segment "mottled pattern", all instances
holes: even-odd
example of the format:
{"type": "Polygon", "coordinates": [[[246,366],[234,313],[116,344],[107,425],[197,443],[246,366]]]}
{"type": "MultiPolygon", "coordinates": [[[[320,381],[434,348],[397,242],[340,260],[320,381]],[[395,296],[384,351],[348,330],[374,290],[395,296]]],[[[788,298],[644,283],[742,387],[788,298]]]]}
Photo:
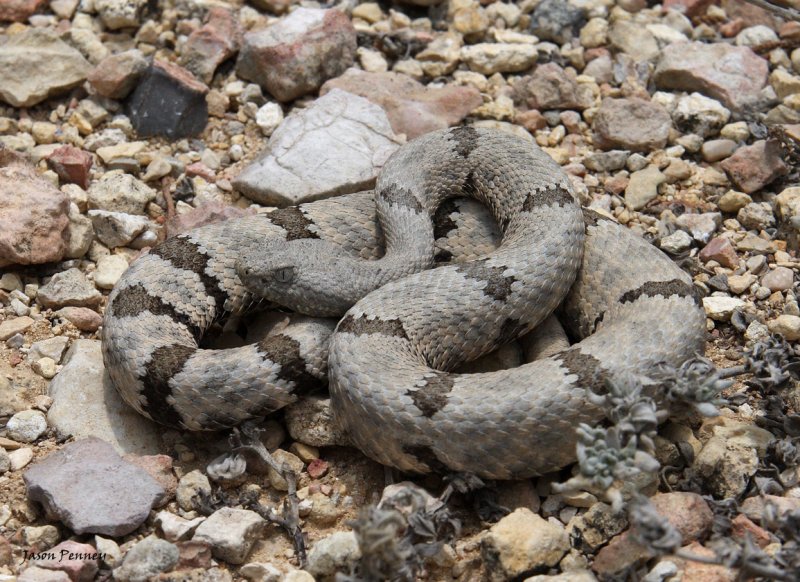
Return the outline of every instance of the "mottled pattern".
{"type": "MultiPolygon", "coordinates": [[[[266,415],[329,378],[334,412],[357,446],[376,461],[408,471],[469,471],[488,478],[523,478],[555,470],[575,460],[575,428],[579,422],[596,423],[603,414],[587,397],[587,391],[603,393],[607,380],[622,372],[646,375],[661,363],[679,364],[704,348],[705,317],[697,305],[690,277],[646,241],[598,213],[579,209],[563,171],[534,145],[499,132],[466,127],[428,134],[398,150],[384,167],[375,194],[358,193],[207,226],[166,242],[133,263],[112,293],[103,328],[104,356],[112,380],[132,407],[160,422],[195,430],[217,429],[266,415]],[[318,241],[335,244],[349,255],[386,269],[438,266],[390,282],[357,302],[338,322],[303,318],[260,343],[227,350],[205,350],[197,343],[206,329],[219,317],[251,308],[257,300],[237,276],[236,265],[245,252],[256,252],[272,241],[318,241]],[[545,340],[524,340],[525,352],[541,358],[517,368],[481,373],[457,373],[452,370],[528,332],[546,319],[545,340]],[[558,316],[577,343],[569,347],[548,316],[561,303],[558,316]]],[[[332,273],[328,278],[335,285],[348,275],[332,273]]]]}

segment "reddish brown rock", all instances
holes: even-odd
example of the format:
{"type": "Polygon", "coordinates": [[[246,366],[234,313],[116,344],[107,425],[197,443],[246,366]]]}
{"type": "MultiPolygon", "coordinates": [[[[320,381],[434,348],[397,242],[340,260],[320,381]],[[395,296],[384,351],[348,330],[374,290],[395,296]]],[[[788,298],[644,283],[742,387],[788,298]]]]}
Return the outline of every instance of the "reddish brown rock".
{"type": "Polygon", "coordinates": [[[609,99],[603,101],[592,122],[595,144],[605,150],[618,149],[645,152],[665,147],[673,123],[669,114],[660,104],[635,98],[609,99]]]}
{"type": "Polygon", "coordinates": [[[48,167],[55,172],[63,182],[76,184],[80,186],[84,189],[88,188],[89,182],[89,173],[93,163],[93,159],[91,154],[73,146],[69,145],[65,145],[53,151],[47,159],[48,167]]]}
{"type": "Polygon", "coordinates": [[[236,71],[240,77],[257,83],[279,101],[285,102],[315,91],[327,80],[341,74],[353,64],[357,46],[356,32],[349,19],[344,13],[334,9],[329,10],[298,8],[289,15],[270,27],[253,31],[245,35],[242,48],[236,66],[236,71]]]}
{"type": "Polygon", "coordinates": [[[429,132],[458,124],[473,110],[481,105],[483,101],[479,91],[473,87],[459,86],[448,86],[441,88],[429,88],[405,75],[392,72],[371,73],[351,68],[341,76],[326,82],[320,90],[321,96],[336,88],[364,97],[384,109],[395,133],[404,133],[409,140],[429,132]]]}
{"type": "Polygon", "coordinates": [[[53,558],[35,559],[30,560],[31,565],[50,570],[56,570],[64,572],[68,575],[71,582],[88,582],[94,579],[99,567],[99,556],[96,549],[90,545],[67,540],[48,550],[47,554],[52,554],[53,558]]]}
{"type": "Polygon", "coordinates": [[[759,140],[751,145],[739,148],[735,153],[720,164],[733,184],[741,191],[750,194],[763,188],[779,177],[785,175],[789,170],[781,156],[781,145],[775,141],[759,140]]]}
{"type": "Polygon", "coordinates": [[[157,482],[161,485],[165,492],[163,499],[156,506],[162,506],[171,500],[175,495],[177,488],[178,480],[173,471],[173,459],[168,455],[147,455],[141,456],[133,454],[128,454],[123,456],[123,460],[131,463],[143,469],[157,482]]]}
{"type": "Polygon", "coordinates": [[[685,542],[705,539],[710,534],[713,521],[713,513],[704,499],[696,493],[682,492],[673,492],[671,493],[660,493],[653,496],[650,500],[660,514],[666,517],[680,532],[685,542]]]}
{"type": "Polygon", "coordinates": [[[0,21],[23,22],[39,10],[41,6],[45,4],[45,0],[0,0],[0,21]]]}
{"type": "Polygon", "coordinates": [[[514,101],[529,109],[545,110],[562,109],[584,109],[580,101],[578,93],[578,85],[574,71],[563,69],[555,63],[548,63],[537,66],[533,74],[521,77],[513,83],[514,101]]]}
{"type": "Polygon", "coordinates": [[[538,110],[532,110],[530,111],[520,112],[515,115],[515,123],[522,126],[530,132],[533,133],[538,130],[543,129],[547,126],[547,122],[543,115],[538,110]]]}
{"type": "Polygon", "coordinates": [[[12,264],[38,264],[58,261],[62,259],[67,250],[69,199],[49,182],[39,177],[33,168],[25,164],[19,163],[11,155],[5,156],[0,155],[0,164],[10,159],[12,163],[0,168],[0,261],[0,268],[12,264]]]}
{"type": "Polygon", "coordinates": [[[307,469],[308,474],[314,479],[318,479],[326,474],[329,466],[327,462],[321,459],[314,459],[308,464],[307,469]]]}
{"type": "Polygon", "coordinates": [[[139,50],[135,49],[107,57],[98,63],[88,76],[88,81],[96,93],[102,96],[114,99],[122,99],[128,96],[149,66],[147,60],[139,50]]]}
{"type": "Polygon", "coordinates": [[[235,55],[239,48],[241,37],[241,30],[237,19],[231,11],[221,7],[212,7],[209,11],[206,23],[190,35],[182,50],[180,62],[184,67],[206,83],[210,83],[217,68],[220,64],[235,55]]]}
{"type": "Polygon", "coordinates": [[[760,90],[766,85],[769,68],[768,62],[746,47],[720,43],[683,42],[671,44],[665,47],[654,74],[654,82],[659,89],[678,90],[690,92],[696,91],[719,100],[730,109],[740,111],[759,99],[760,90]]]}
{"type": "Polygon", "coordinates": [[[725,237],[716,237],[709,242],[699,253],[699,257],[701,261],[706,262],[713,260],[725,267],[732,268],[736,268],[739,263],[739,258],[730,240],[725,237]]]}
{"type": "Polygon", "coordinates": [[[731,531],[732,537],[743,542],[746,536],[750,535],[753,540],[759,547],[764,548],[772,541],[769,533],[765,530],[751,521],[747,516],[739,514],[731,521],[732,529],[731,531]]]}

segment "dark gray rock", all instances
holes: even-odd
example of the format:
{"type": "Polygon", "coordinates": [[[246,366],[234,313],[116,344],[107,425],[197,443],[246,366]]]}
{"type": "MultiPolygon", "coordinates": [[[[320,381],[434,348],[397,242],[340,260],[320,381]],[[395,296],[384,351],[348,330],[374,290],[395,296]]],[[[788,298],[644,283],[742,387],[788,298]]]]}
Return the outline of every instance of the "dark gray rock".
{"type": "Polygon", "coordinates": [[[76,533],[96,533],[114,537],[128,534],[140,526],[148,516],[150,509],[160,501],[165,491],[145,470],[123,460],[108,443],[96,438],[88,438],[68,445],[32,466],[24,475],[29,499],[41,503],[50,517],[61,521],[76,533]]]}
{"type": "Polygon", "coordinates": [[[530,28],[531,32],[543,40],[547,40],[562,44],[577,36],[580,28],[585,22],[584,10],[573,6],[563,0],[545,0],[537,6],[532,15],[530,28]]]}

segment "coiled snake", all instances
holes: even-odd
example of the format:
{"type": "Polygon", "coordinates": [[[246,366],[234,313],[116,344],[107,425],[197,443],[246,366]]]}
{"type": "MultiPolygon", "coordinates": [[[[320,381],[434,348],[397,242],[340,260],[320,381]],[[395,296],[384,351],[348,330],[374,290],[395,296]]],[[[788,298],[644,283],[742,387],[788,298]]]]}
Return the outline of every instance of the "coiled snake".
{"type": "Polygon", "coordinates": [[[704,348],[705,322],[689,276],[645,240],[607,218],[580,207],[561,168],[532,143],[499,131],[463,127],[427,134],[400,148],[383,167],[375,192],[349,195],[205,226],[161,243],[131,265],[112,292],[102,331],[104,361],[114,383],[128,404],[159,423],[195,430],[220,429],[267,415],[328,380],[334,412],[356,446],[376,461],[410,472],[445,469],[471,472],[487,478],[523,478],[557,469],[575,460],[576,424],[600,421],[603,412],[587,398],[587,391],[604,392],[606,378],[630,372],[646,375],[662,363],[678,365],[704,348]],[[199,341],[210,325],[225,314],[241,313],[265,298],[311,316],[336,316],[339,320],[303,318],[281,333],[244,347],[219,350],[200,349],[199,341]],[[576,343],[520,367],[480,373],[457,373],[453,369],[529,332],[560,306],[559,318],[576,343]],[[486,206],[488,213],[453,197],[471,197],[486,206]],[[492,249],[492,222],[500,226],[500,245],[492,249]]]}

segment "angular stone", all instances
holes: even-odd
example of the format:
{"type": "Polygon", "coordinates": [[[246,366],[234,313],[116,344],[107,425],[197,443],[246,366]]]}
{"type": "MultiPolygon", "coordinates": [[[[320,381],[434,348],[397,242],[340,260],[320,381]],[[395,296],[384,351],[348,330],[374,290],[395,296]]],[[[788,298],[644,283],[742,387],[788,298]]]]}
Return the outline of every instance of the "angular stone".
{"type": "Polygon", "coordinates": [[[234,181],[234,186],[249,198],[262,204],[284,206],[340,194],[355,192],[371,188],[382,165],[399,146],[399,139],[394,135],[384,110],[363,98],[340,90],[334,89],[308,107],[290,115],[272,135],[267,148],[260,158],[244,169],[234,181]],[[308,164],[311,159],[325,160],[321,167],[308,164]]]}
{"type": "Polygon", "coordinates": [[[746,205],[752,202],[752,198],[747,194],[729,189],[718,201],[718,207],[724,212],[728,212],[732,213],[737,212],[746,205]]]}
{"type": "Polygon", "coordinates": [[[90,545],[67,540],[48,550],[45,554],[53,556],[40,559],[30,559],[31,565],[41,568],[65,572],[72,582],[91,582],[99,568],[99,555],[96,549],[90,545]]]}
{"type": "Polygon", "coordinates": [[[629,54],[637,61],[648,61],[656,58],[660,53],[659,46],[655,38],[651,32],[640,24],[629,20],[616,20],[610,28],[608,36],[611,45],[620,51],[629,54]]]}
{"type": "Polygon", "coordinates": [[[102,301],[102,296],[80,270],[76,268],[71,268],[54,275],[49,282],[40,288],[37,297],[37,302],[46,308],[56,309],[67,306],[86,307],[94,308],[99,306],[102,301]]]}
{"type": "Polygon", "coordinates": [[[658,186],[667,180],[663,173],[659,171],[658,167],[651,165],[644,169],[631,174],[629,183],[625,190],[625,205],[632,209],[637,210],[643,208],[658,195],[658,186]]]}
{"type": "Polygon", "coordinates": [[[753,193],[765,187],[779,177],[784,175],[788,172],[788,168],[782,158],[781,153],[781,147],[779,143],[771,140],[759,140],[750,145],[739,148],[735,153],[720,164],[733,184],[740,190],[748,194],[753,193]]]}
{"type": "Polygon", "coordinates": [[[139,215],[144,215],[147,204],[155,199],[156,195],[155,191],[139,180],[132,176],[118,171],[104,173],[100,179],[92,184],[88,191],[88,208],[93,209],[139,215]]]}
{"type": "Polygon", "coordinates": [[[109,444],[94,437],[71,443],[37,463],[25,472],[24,477],[30,499],[42,503],[49,515],[62,521],[76,533],[98,533],[114,537],[128,534],[144,522],[153,506],[164,494],[162,487],[145,472],[132,464],[124,462],[109,444]]]}
{"type": "Polygon", "coordinates": [[[0,268],[13,264],[37,264],[58,261],[62,259],[67,249],[69,199],[49,182],[39,176],[31,166],[13,163],[4,167],[0,167],[0,213],[0,268]]]}
{"type": "Polygon", "coordinates": [[[348,17],[338,10],[299,8],[272,26],[251,32],[245,35],[236,67],[237,73],[240,77],[257,83],[279,101],[285,102],[315,91],[327,80],[341,74],[353,64],[357,48],[356,33],[348,17]]]}
{"type": "Polygon", "coordinates": [[[705,138],[717,134],[730,118],[730,112],[717,101],[698,93],[694,93],[679,98],[672,113],[672,118],[677,128],[684,133],[691,133],[705,138]]]}
{"type": "Polygon", "coordinates": [[[241,30],[237,19],[231,11],[219,6],[212,6],[209,10],[205,24],[191,34],[183,46],[180,59],[180,64],[200,79],[206,83],[210,83],[217,68],[221,63],[230,58],[238,51],[241,40],[241,30]]]}
{"type": "Polygon", "coordinates": [[[89,172],[93,163],[92,155],[80,149],[69,145],[64,145],[53,151],[47,158],[48,167],[55,172],[63,182],[76,184],[85,189],[89,186],[89,172]]]}
{"type": "Polygon", "coordinates": [[[669,113],[660,104],[639,99],[609,99],[603,101],[592,122],[595,144],[604,149],[624,149],[632,151],[645,152],[665,147],[672,123],[669,113]]]}
{"type": "Polygon", "coordinates": [[[155,60],[148,69],[127,100],[127,111],[134,128],[140,137],[162,136],[173,139],[195,136],[202,132],[208,120],[208,112],[205,96],[209,88],[199,81],[187,70],[173,63],[155,60]]]}
{"type": "Polygon", "coordinates": [[[100,61],[88,75],[88,81],[96,93],[102,96],[114,99],[122,99],[128,96],[148,68],[148,62],[144,55],[137,49],[133,49],[109,56],[100,61]]]}
{"type": "Polygon", "coordinates": [[[788,268],[779,266],[774,269],[769,271],[761,280],[761,285],[773,291],[784,291],[792,288],[794,283],[794,272],[788,268]]]}
{"type": "Polygon", "coordinates": [[[585,20],[584,10],[573,5],[563,0],[544,0],[537,5],[531,16],[530,31],[541,39],[552,41],[560,45],[577,36],[579,31],[585,20]]]}
{"type": "Polygon", "coordinates": [[[789,341],[796,341],[800,340],[800,316],[783,314],[778,316],[777,318],[768,322],[768,328],[771,333],[776,333],[784,336],[789,341]]]}
{"type": "Polygon", "coordinates": [[[579,96],[579,87],[574,72],[563,69],[555,63],[546,63],[536,67],[534,74],[518,78],[513,82],[514,98],[515,102],[521,104],[528,109],[545,110],[576,109],[583,109],[579,96]]]}
{"type": "Polygon", "coordinates": [[[33,319],[27,316],[22,316],[4,320],[0,324],[0,341],[5,341],[14,336],[25,331],[33,325],[34,321],[33,319]]]}
{"type": "Polygon", "coordinates": [[[293,439],[308,445],[319,447],[330,446],[350,446],[350,442],[346,434],[340,426],[335,423],[329,398],[309,397],[300,400],[285,408],[286,422],[286,428],[293,439]]]}
{"type": "Polygon", "coordinates": [[[4,37],[0,43],[0,99],[16,107],[30,107],[52,96],[63,93],[81,84],[86,78],[91,68],[90,64],[78,51],[62,41],[51,31],[39,28],[28,28],[24,32],[4,37]]]}
{"type": "Polygon", "coordinates": [[[263,531],[267,522],[253,511],[241,509],[223,508],[218,510],[208,517],[197,529],[192,540],[206,542],[211,546],[214,557],[228,562],[232,564],[243,564],[256,540],[263,531]]]}
{"type": "Polygon", "coordinates": [[[137,543],[128,551],[120,567],[114,570],[114,579],[123,582],[137,582],[157,579],[156,575],[170,570],[177,565],[180,557],[179,549],[173,544],[158,538],[154,535],[150,535],[137,543]]]}
{"type": "Polygon", "coordinates": [[[0,5],[0,22],[24,22],[32,15],[38,11],[43,4],[45,4],[45,0],[4,0],[0,5]]]}
{"type": "Polygon", "coordinates": [[[678,217],[675,224],[680,228],[690,233],[694,239],[706,244],[713,234],[721,224],[722,220],[721,214],[717,212],[709,212],[707,213],[685,213],[678,217]]]}
{"type": "Polygon", "coordinates": [[[126,28],[138,27],[141,23],[141,18],[144,8],[147,4],[147,0],[95,0],[93,5],[104,25],[111,30],[116,30],[126,28]]]}
{"type": "Polygon", "coordinates": [[[538,58],[538,52],[535,46],[526,44],[482,43],[465,46],[461,49],[460,57],[470,69],[488,76],[497,73],[523,72],[531,68],[538,58]]]}
{"type": "Polygon", "coordinates": [[[380,106],[385,110],[394,132],[398,134],[405,134],[409,140],[428,132],[456,125],[473,110],[484,103],[479,92],[476,88],[451,85],[440,88],[428,87],[405,75],[393,72],[369,73],[352,68],[339,77],[327,81],[319,92],[323,96],[333,89],[339,89],[363,97],[380,106]]]}
{"type": "Polygon", "coordinates": [[[358,541],[354,532],[336,532],[315,542],[308,555],[308,562],[305,569],[317,579],[324,579],[328,577],[335,576],[337,572],[353,571],[361,556],[361,552],[358,541]]]}
{"type": "Polygon", "coordinates": [[[706,262],[713,260],[728,268],[736,268],[739,263],[739,258],[733,246],[727,237],[716,237],[709,242],[699,253],[699,257],[701,261],[706,262]]]}
{"type": "Polygon", "coordinates": [[[140,415],[124,402],[105,372],[99,340],[80,339],[73,342],[64,359],[63,368],[51,382],[48,393],[54,400],[47,414],[48,423],[59,435],[72,435],[76,438],[97,437],[111,444],[119,453],[152,454],[160,451],[159,431],[153,422],[140,415]]]}
{"type": "Polygon", "coordinates": [[[711,43],[691,42],[689,43],[674,43],[664,48],[661,58],[654,73],[654,80],[658,88],[688,91],[697,91],[720,101],[727,107],[735,111],[740,111],[756,101],[762,88],[766,85],[769,68],[767,61],[757,55],[750,48],[733,46],[723,43],[711,43]]]}
{"type": "Polygon", "coordinates": [[[149,222],[146,217],[116,212],[110,212],[102,210],[91,210],[87,213],[92,221],[97,238],[104,244],[111,248],[127,246],[138,236],[147,229],[149,222]]]}
{"type": "Polygon", "coordinates": [[[729,321],[734,310],[742,308],[746,305],[745,301],[738,298],[721,296],[710,296],[703,298],[703,306],[707,316],[718,321],[729,321]]]}

